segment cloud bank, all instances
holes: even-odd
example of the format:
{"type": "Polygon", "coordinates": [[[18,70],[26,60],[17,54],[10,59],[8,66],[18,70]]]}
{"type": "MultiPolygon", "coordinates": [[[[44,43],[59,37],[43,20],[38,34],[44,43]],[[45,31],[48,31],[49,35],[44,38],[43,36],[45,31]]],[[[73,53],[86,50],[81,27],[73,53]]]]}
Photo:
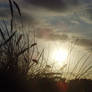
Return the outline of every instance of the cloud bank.
{"type": "Polygon", "coordinates": [[[68,8],[68,6],[75,6],[79,4],[79,0],[23,0],[26,2],[36,6],[47,8],[47,9],[59,11],[60,10],[64,10],[68,8]]]}
{"type": "MultiPolygon", "coordinates": [[[[70,21],[72,22],[71,25],[74,24],[78,24],[76,25],[80,24],[80,21],[77,21],[77,19],[82,21],[88,24],[92,24],[92,8],[91,1],[89,0],[83,0],[85,1],[81,0],[20,0],[20,4],[21,3],[24,5],[22,6],[21,4],[22,18],[23,22],[25,22],[25,24],[31,24],[36,25],[35,22],[39,21],[37,25],[39,25],[41,20],[42,21],[43,21],[42,17],[47,16],[48,19],[48,16],[52,13],[51,17],[52,16],[61,16],[62,18],[62,13],[64,14],[63,16],[65,17],[70,16],[75,17],[76,20],[73,20],[73,18],[70,18],[69,22],[70,21]],[[83,3],[82,5],[80,1],[83,1],[83,3]],[[89,3],[88,1],[90,1],[90,5],[89,3]],[[87,4],[85,3],[86,1],[87,3],[87,4]],[[41,15],[41,17],[38,16],[41,15]],[[42,11],[42,15],[41,13],[42,11]],[[69,11],[69,15],[68,13],[69,11]]],[[[41,25],[39,29],[38,27],[36,34],[38,38],[43,39],[52,40],[52,41],[57,40],[65,41],[70,39],[69,34],[67,32],[65,33],[61,31],[61,33],[59,34],[52,29],[47,27],[45,28],[46,27],[41,28],[41,25]]],[[[2,19],[3,17],[7,17],[7,18],[11,15],[7,12],[9,12],[8,1],[6,5],[5,1],[7,0],[1,0],[0,3],[0,18],[2,19]]],[[[90,48],[91,48],[92,44],[92,40],[86,39],[87,38],[83,39],[79,38],[78,44],[83,47],[90,48]]],[[[20,19],[17,15],[17,14],[16,12],[16,17],[17,21],[20,21],[20,19]]]]}

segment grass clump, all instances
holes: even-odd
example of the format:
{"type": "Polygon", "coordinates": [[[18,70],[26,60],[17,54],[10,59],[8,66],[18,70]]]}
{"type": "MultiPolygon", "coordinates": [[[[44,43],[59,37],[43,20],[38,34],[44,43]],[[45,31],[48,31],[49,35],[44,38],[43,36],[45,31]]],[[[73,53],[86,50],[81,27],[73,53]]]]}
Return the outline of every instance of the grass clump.
{"type": "MultiPolygon", "coordinates": [[[[38,49],[37,43],[35,40],[35,31],[34,34],[33,41],[31,42],[30,43],[29,32],[24,32],[23,29],[24,28],[22,23],[19,25],[21,25],[21,29],[17,29],[14,25],[15,25],[14,22],[14,9],[13,7],[15,6],[17,10],[20,17],[22,16],[19,6],[14,0],[9,0],[9,5],[11,13],[10,24],[7,25],[5,21],[3,21],[1,26],[0,27],[0,90],[2,90],[4,92],[8,91],[11,92],[32,92],[68,92],[82,92],[80,91],[87,92],[91,92],[90,90],[86,89],[88,91],[84,91],[84,88],[89,86],[91,85],[87,80],[73,80],[68,83],[65,82],[66,79],[63,79],[61,73],[49,72],[48,73],[48,68],[50,68],[52,67],[45,62],[44,64],[43,57],[44,51],[43,49],[40,53],[38,50],[36,51],[35,49],[38,49]],[[73,91],[78,87],[79,84],[82,88],[78,88],[79,90],[77,91],[73,91]],[[33,57],[35,56],[36,58],[33,57]],[[68,87],[68,91],[67,89],[68,87]],[[77,87],[76,86],[77,84],[77,87]]],[[[83,69],[81,68],[79,72],[73,77],[76,79],[78,78],[79,79],[87,73],[92,67],[92,66],[88,67],[87,67],[84,72],[80,74],[80,73],[83,69]]],[[[80,64],[81,61],[83,57],[79,59],[79,61],[74,67],[73,72],[72,70],[72,74],[80,64]]],[[[65,65],[60,69],[62,70],[67,67],[69,68],[70,66],[65,65]]],[[[87,58],[82,65],[84,65],[88,57],[87,58]]],[[[71,75],[70,76],[71,78],[71,75]]]]}

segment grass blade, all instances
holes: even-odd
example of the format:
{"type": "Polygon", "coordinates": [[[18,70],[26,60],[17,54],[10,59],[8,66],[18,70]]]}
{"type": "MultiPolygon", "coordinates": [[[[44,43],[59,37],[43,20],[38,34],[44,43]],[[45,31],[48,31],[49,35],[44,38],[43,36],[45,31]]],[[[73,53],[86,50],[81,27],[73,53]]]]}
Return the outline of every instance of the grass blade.
{"type": "Polygon", "coordinates": [[[30,46],[33,47],[38,44],[36,43],[34,43],[30,46]]]}
{"type": "Polygon", "coordinates": [[[13,1],[9,0],[9,5],[11,12],[12,19],[14,14],[13,13],[13,7],[12,2],[13,1]]]}
{"type": "Polygon", "coordinates": [[[13,2],[14,4],[17,9],[20,16],[21,16],[21,12],[19,7],[17,3],[14,1],[13,2]]]}
{"type": "Polygon", "coordinates": [[[6,44],[12,39],[16,32],[14,32],[4,43],[0,45],[0,47],[4,46],[6,44]]]}
{"type": "Polygon", "coordinates": [[[78,77],[80,78],[91,69],[92,69],[92,66],[88,67],[84,72],[85,73],[83,73],[78,77]]]}
{"type": "Polygon", "coordinates": [[[21,34],[18,39],[16,43],[17,46],[22,38],[22,34],[21,34]]]}
{"type": "Polygon", "coordinates": [[[0,29],[0,33],[3,39],[4,41],[5,39],[4,32],[3,34],[1,27],[0,29]]]}

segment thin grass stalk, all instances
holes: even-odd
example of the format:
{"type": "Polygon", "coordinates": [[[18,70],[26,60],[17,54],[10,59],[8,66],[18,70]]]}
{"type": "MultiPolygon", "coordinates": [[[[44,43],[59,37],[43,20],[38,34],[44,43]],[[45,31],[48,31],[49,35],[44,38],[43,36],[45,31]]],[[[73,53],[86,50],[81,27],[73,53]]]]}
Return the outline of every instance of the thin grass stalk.
{"type": "Polygon", "coordinates": [[[69,53],[69,57],[67,67],[68,68],[67,73],[69,73],[70,63],[70,57],[73,49],[73,45],[71,43],[71,47],[69,53]]]}
{"type": "MultiPolygon", "coordinates": [[[[69,52],[67,58],[67,64],[69,61],[69,57],[70,49],[69,51],[70,47],[69,46],[68,50],[69,52]]],[[[67,70],[68,64],[65,69],[66,72],[67,70]]],[[[66,77],[66,75],[63,76],[66,77]]],[[[67,71],[67,73],[68,73],[68,72],[67,71]]]]}
{"type": "MultiPolygon", "coordinates": [[[[30,47],[27,47],[20,51],[17,55],[18,57],[30,49],[29,49],[33,47],[33,50],[34,50],[34,46],[37,45],[35,43],[30,46],[30,47]]],[[[34,53],[32,54],[32,57],[34,53]]],[[[33,52],[34,52],[34,51],[33,52]]]]}
{"type": "Polygon", "coordinates": [[[78,77],[79,79],[86,73],[91,69],[92,69],[92,66],[89,67],[78,77]]]}
{"type": "Polygon", "coordinates": [[[6,40],[5,41],[5,42],[0,45],[0,48],[8,43],[14,36],[16,32],[15,32],[6,40]]]}
{"type": "Polygon", "coordinates": [[[44,52],[44,49],[43,49],[39,56],[37,60],[39,62],[40,59],[44,52]]]}
{"type": "MultiPolygon", "coordinates": [[[[85,72],[89,67],[87,64],[82,70],[81,72],[85,72]],[[88,66],[88,67],[87,68],[87,66],[88,66]]],[[[84,73],[83,77],[85,75],[84,73]]],[[[81,77],[82,77],[82,76],[81,75],[81,77]]]]}
{"type": "Polygon", "coordinates": [[[72,73],[74,73],[74,72],[80,64],[82,59],[84,58],[84,54],[77,62],[74,68],[73,67],[72,73]]]}
{"type": "MultiPolygon", "coordinates": [[[[76,39],[74,45],[71,44],[70,54],[69,54],[70,56],[72,52],[78,41],[78,39],[76,39]]],[[[69,77],[70,79],[71,77],[71,73],[69,77]]],[[[69,67],[70,66],[70,62],[68,66],[69,67]]],[[[69,68],[67,69],[69,70],[69,68]]],[[[73,70],[74,70],[74,69],[73,68],[73,70]]],[[[70,71],[68,71],[68,72],[69,72],[70,71]]]]}
{"type": "Polygon", "coordinates": [[[1,28],[0,27],[0,32],[1,36],[4,41],[6,40],[3,32],[1,28]]]}
{"type": "MultiPolygon", "coordinates": [[[[39,64],[39,69],[44,67],[43,63],[44,61],[43,57],[44,59],[44,52],[43,50],[40,61],[40,63],[37,58],[37,60],[40,65],[39,64]]],[[[41,72],[43,71],[39,71],[39,73],[41,72]]]]}
{"type": "MultiPolygon", "coordinates": [[[[88,72],[81,76],[84,78],[85,76],[85,80],[88,76],[92,75],[92,71],[90,72],[88,72]]],[[[91,69],[90,68],[90,70],[91,70],[91,69]]]]}
{"type": "Polygon", "coordinates": [[[21,17],[21,12],[18,4],[13,0],[13,3],[18,11],[18,13],[21,17]]]}
{"type": "Polygon", "coordinates": [[[13,20],[14,14],[13,5],[11,0],[7,0],[9,1],[9,5],[11,13],[11,22],[10,20],[11,24],[10,23],[11,26],[11,33],[13,30],[13,20]]]}
{"type": "Polygon", "coordinates": [[[14,14],[13,5],[11,0],[7,0],[9,1],[9,5],[11,13],[11,18],[13,19],[14,14]]]}
{"type": "MultiPolygon", "coordinates": [[[[79,71],[77,76],[74,78],[79,78],[77,77],[81,75],[80,74],[83,69],[83,67],[81,67],[79,71]]],[[[80,66],[84,66],[87,61],[89,57],[89,55],[84,61],[82,65],[80,66]]]]}

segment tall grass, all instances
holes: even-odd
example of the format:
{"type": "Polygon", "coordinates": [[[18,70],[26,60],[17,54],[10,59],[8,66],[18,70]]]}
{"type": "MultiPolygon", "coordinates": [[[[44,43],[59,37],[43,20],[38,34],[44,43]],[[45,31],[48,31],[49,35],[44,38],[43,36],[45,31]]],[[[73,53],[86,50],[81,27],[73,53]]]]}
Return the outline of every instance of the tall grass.
{"type": "MultiPolygon", "coordinates": [[[[43,60],[40,59],[44,57],[43,56],[44,50],[40,51],[38,51],[37,41],[36,43],[35,39],[35,32],[33,32],[33,37],[31,33],[31,39],[30,36],[30,32],[28,30],[24,31],[24,27],[21,21],[21,27],[19,30],[16,25],[15,27],[14,18],[15,17],[14,14],[15,13],[14,6],[15,6],[17,10],[20,17],[20,19],[22,15],[18,4],[13,0],[9,0],[9,5],[11,14],[10,25],[8,24],[3,20],[2,25],[0,27],[0,72],[13,72],[20,73],[27,76],[28,75],[30,75],[31,76],[42,72],[43,68],[47,68],[43,65],[42,65],[43,60]]],[[[20,25],[19,22],[18,25],[20,25]]],[[[22,19],[21,20],[22,22],[22,19]]]]}
{"type": "MultiPolygon", "coordinates": [[[[3,21],[1,26],[0,27],[0,33],[1,37],[0,38],[0,71],[7,72],[7,71],[14,72],[22,73],[24,75],[28,75],[32,77],[33,78],[35,78],[43,76],[48,77],[48,76],[62,79],[62,77],[65,72],[62,70],[65,70],[67,74],[66,73],[65,79],[66,77],[70,73],[69,79],[73,78],[72,77],[72,75],[75,79],[80,78],[78,79],[83,78],[83,76],[87,74],[92,68],[92,66],[85,66],[85,64],[87,61],[89,57],[90,56],[88,56],[81,65],[81,62],[85,56],[82,56],[82,57],[78,59],[77,63],[75,64],[73,70],[72,68],[71,73],[69,70],[71,66],[70,61],[69,59],[73,49],[74,48],[72,44],[71,47],[68,58],[68,63],[61,67],[60,71],[62,72],[60,73],[56,72],[56,73],[52,71],[46,72],[50,69],[48,68],[52,68],[51,66],[46,63],[49,61],[45,61],[44,56],[44,50],[40,51],[38,51],[38,48],[37,43],[35,39],[35,32],[33,32],[33,39],[31,43],[31,41],[30,34],[29,36],[29,31],[24,32],[24,27],[21,21],[21,29],[17,29],[17,27],[15,31],[14,27],[15,29],[14,18],[15,17],[14,14],[15,13],[14,6],[15,6],[17,10],[20,17],[20,19],[22,15],[21,12],[19,5],[13,0],[9,0],[9,4],[11,15],[10,23],[9,28],[5,21],[3,21]],[[80,65],[82,66],[79,71],[75,74],[75,72],[80,65]]],[[[78,40],[76,40],[75,42],[75,46],[76,44],[78,40]]],[[[22,19],[21,20],[22,22],[22,19]]]]}
{"type": "Polygon", "coordinates": [[[23,26],[23,21],[21,17],[22,16],[20,8],[16,1],[12,0],[8,0],[9,2],[9,8],[11,16],[10,19],[10,24],[7,24],[7,22],[3,20],[1,23],[0,28],[0,74],[2,71],[2,73],[6,72],[6,73],[10,72],[11,73],[15,73],[16,76],[16,73],[21,74],[26,77],[30,79],[35,79],[44,78],[42,77],[51,78],[55,73],[55,76],[59,74],[57,73],[52,72],[52,67],[54,66],[48,65],[47,60],[45,60],[44,55],[44,51],[46,50],[42,49],[40,52],[39,50],[35,35],[35,31],[34,30],[30,31],[29,29],[27,30],[25,30],[25,26],[23,26]],[[20,20],[21,22],[16,25],[15,24],[15,8],[13,7],[16,7],[16,9],[18,12],[19,16],[21,20],[20,20]],[[19,27],[20,25],[20,28],[17,28],[19,27]],[[18,27],[17,26],[18,24],[18,27]]]}
{"type": "MultiPolygon", "coordinates": [[[[14,16],[14,9],[13,7],[15,6],[17,10],[20,17],[22,16],[21,11],[18,4],[13,0],[9,0],[9,5],[11,13],[10,25],[8,24],[3,20],[2,24],[0,26],[0,90],[1,92],[2,85],[6,83],[7,87],[9,87],[11,91],[17,92],[19,91],[19,87],[17,86],[20,86],[20,91],[25,92],[44,92],[42,91],[49,92],[61,92],[61,90],[58,90],[55,83],[59,83],[57,82],[58,81],[62,83],[62,82],[65,83],[66,77],[70,72],[69,78],[70,79],[71,79],[73,75],[74,79],[78,79],[85,78],[83,77],[87,74],[90,74],[92,68],[91,64],[90,66],[86,66],[86,63],[89,57],[89,56],[85,58],[84,62],[83,59],[86,56],[83,56],[78,59],[77,63],[75,64],[73,69],[71,72],[69,70],[71,66],[70,62],[68,59],[68,63],[62,66],[60,70],[61,71],[53,72],[52,68],[53,66],[46,63],[49,62],[45,60],[44,55],[44,49],[41,51],[38,50],[38,45],[35,39],[35,32],[33,32],[33,40],[30,36],[29,31],[24,32],[24,27],[22,23],[21,25],[21,29],[16,28],[16,30],[15,31],[14,16]],[[76,70],[80,65],[82,66],[78,72],[77,70],[77,76],[75,73],[76,70]],[[62,70],[66,69],[65,70],[67,74],[66,74],[65,78],[61,77],[66,73],[62,70]],[[17,87],[18,88],[17,91],[13,90],[17,87]],[[27,80],[23,79],[26,77],[27,80]],[[82,64],[81,63],[81,61],[83,61],[82,64]],[[55,82],[52,80],[56,80],[55,82]],[[32,43],[31,40],[31,38],[32,39],[32,43]],[[12,88],[13,86],[14,88],[12,88]],[[20,76],[21,75],[23,76],[20,76]]],[[[72,45],[72,47],[70,50],[69,56],[70,55],[71,55],[73,47],[72,45]]]]}
{"type": "MultiPolygon", "coordinates": [[[[73,54],[72,54],[74,49],[77,49],[75,47],[78,42],[78,39],[74,40],[74,43],[70,43],[73,45],[70,45],[69,49],[69,53],[67,54],[69,54],[67,58],[67,65],[65,66],[65,70],[62,71],[64,71],[63,74],[64,75],[66,75],[63,77],[70,79],[68,80],[75,79],[87,79],[88,77],[88,75],[86,74],[88,74],[92,75],[92,73],[90,73],[92,70],[92,66],[91,62],[89,66],[88,64],[90,57],[91,59],[91,54],[89,53],[84,53],[86,54],[82,53],[83,55],[82,54],[79,58],[78,56],[75,60],[72,60],[73,58],[74,57],[76,56],[73,54]]],[[[79,54],[78,52],[77,54],[79,54]]]]}

